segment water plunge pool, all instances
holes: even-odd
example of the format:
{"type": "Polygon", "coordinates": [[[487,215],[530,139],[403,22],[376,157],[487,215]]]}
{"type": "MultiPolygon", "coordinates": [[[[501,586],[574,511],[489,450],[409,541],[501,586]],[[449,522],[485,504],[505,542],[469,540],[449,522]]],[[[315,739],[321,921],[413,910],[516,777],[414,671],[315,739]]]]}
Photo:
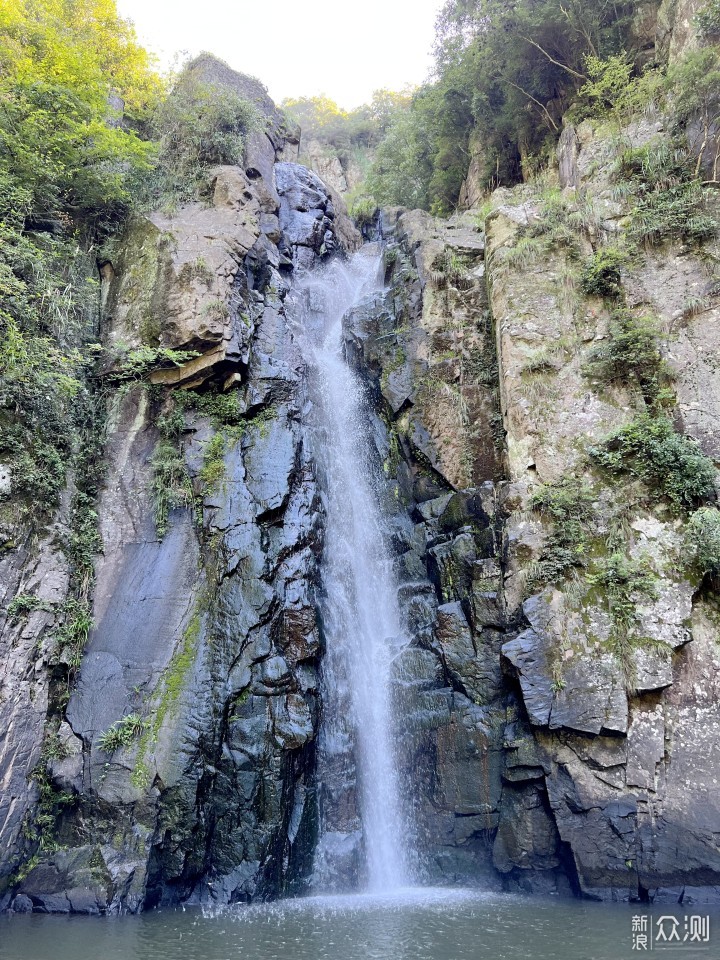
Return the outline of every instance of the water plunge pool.
{"type": "MultiPolygon", "coordinates": [[[[671,907],[658,905],[608,904],[548,898],[535,898],[457,889],[412,888],[381,896],[367,895],[315,897],[251,906],[236,905],[213,916],[197,908],[159,910],[140,915],[110,918],[38,915],[0,916],[0,957],[4,960],[289,960],[626,960],[639,956],[633,945],[633,918],[645,916],[650,931],[662,916],[678,918],[677,928],[682,938],[686,917],[709,914],[704,906],[671,907]]],[[[710,943],[655,944],[651,954],[671,960],[696,960],[718,956],[720,914],[710,915],[710,943]]]]}

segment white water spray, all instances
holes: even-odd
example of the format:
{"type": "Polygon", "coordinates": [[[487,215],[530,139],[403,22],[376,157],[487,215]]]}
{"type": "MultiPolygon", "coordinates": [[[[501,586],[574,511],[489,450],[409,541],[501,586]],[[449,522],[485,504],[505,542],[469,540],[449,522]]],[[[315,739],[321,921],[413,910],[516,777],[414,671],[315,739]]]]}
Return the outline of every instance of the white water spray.
{"type": "MultiPolygon", "coordinates": [[[[367,885],[371,891],[391,891],[408,884],[407,841],[393,747],[394,726],[390,696],[391,658],[405,645],[391,559],[384,540],[382,516],[369,454],[363,386],[342,357],[342,317],[366,296],[381,288],[378,249],[365,247],[348,263],[335,261],[323,271],[306,275],[297,282],[291,300],[290,310],[309,370],[313,403],[312,444],[325,501],[326,518],[322,615],[326,646],[323,668],[323,722],[320,735],[318,780],[323,791],[342,766],[357,785],[367,885]]],[[[338,828],[339,802],[334,817],[322,811],[316,880],[318,886],[332,884],[337,862],[352,844],[352,836],[338,828]]]]}

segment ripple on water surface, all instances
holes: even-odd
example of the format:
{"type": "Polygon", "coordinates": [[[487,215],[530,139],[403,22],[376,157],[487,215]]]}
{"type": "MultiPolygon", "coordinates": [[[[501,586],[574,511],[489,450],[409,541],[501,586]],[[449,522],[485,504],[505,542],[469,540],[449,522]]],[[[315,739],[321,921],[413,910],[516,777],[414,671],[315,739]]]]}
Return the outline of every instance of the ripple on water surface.
{"type": "MultiPolygon", "coordinates": [[[[136,917],[111,918],[57,917],[39,915],[0,917],[0,959],[5,960],[626,960],[639,955],[632,950],[631,917],[652,910],[634,905],[606,905],[548,898],[530,898],[468,890],[433,888],[408,888],[384,895],[325,896],[209,911],[191,910],[160,910],[136,917]]],[[[680,950],[654,952],[665,960],[696,960],[716,956],[717,941],[710,950],[685,946],[680,950]]],[[[653,907],[652,913],[675,913],[682,918],[683,910],[653,907]]]]}

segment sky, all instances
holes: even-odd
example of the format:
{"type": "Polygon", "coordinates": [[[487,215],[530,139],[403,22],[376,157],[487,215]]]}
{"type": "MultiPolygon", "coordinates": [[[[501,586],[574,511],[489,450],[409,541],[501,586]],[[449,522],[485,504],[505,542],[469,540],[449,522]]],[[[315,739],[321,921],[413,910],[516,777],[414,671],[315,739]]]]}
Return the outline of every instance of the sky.
{"type": "Polygon", "coordinates": [[[347,110],[369,101],[375,88],[398,90],[424,82],[430,71],[435,18],[444,0],[249,0],[116,0],[120,15],[134,22],[140,41],[158,56],[163,67],[171,66],[175,53],[196,54],[203,50],[211,51],[237,70],[256,76],[267,86],[271,96],[278,102],[287,97],[327,95],[347,110]]]}

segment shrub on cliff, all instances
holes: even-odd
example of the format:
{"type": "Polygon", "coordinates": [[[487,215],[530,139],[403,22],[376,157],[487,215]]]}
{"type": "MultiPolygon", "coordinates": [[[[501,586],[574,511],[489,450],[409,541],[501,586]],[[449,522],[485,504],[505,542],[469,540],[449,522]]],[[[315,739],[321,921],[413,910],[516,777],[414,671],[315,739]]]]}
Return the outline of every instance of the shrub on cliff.
{"type": "Polygon", "coordinates": [[[208,168],[215,164],[241,164],[247,135],[261,124],[256,107],[251,102],[232,90],[204,82],[188,71],[181,74],[169,97],[159,105],[151,124],[151,130],[159,145],[159,156],[153,176],[149,181],[151,199],[172,203],[196,198],[208,168]]]}
{"type": "Polygon", "coordinates": [[[628,233],[630,238],[648,245],[656,245],[675,238],[689,242],[700,242],[717,235],[719,223],[708,207],[708,193],[697,178],[696,164],[682,140],[669,144],[663,141],[652,143],[640,148],[630,148],[622,154],[618,170],[617,197],[631,202],[631,221],[628,233]]]}
{"type": "Polygon", "coordinates": [[[588,258],[583,264],[580,280],[580,288],[586,295],[612,299],[616,299],[621,295],[622,287],[622,281],[620,269],[625,263],[627,258],[623,252],[614,247],[608,246],[601,249],[588,258]]]}
{"type": "Polygon", "coordinates": [[[664,399],[663,390],[669,382],[669,373],[662,359],[658,343],[658,329],[652,318],[635,316],[622,308],[614,313],[609,328],[609,335],[590,351],[583,373],[587,376],[605,383],[622,383],[639,388],[646,403],[652,406],[664,399]]]}
{"type": "Polygon", "coordinates": [[[720,0],[708,0],[698,11],[695,18],[695,21],[702,35],[706,37],[714,38],[720,35],[720,0]]]}
{"type": "Polygon", "coordinates": [[[690,509],[713,495],[715,491],[716,471],[712,461],[705,456],[694,441],[677,433],[668,417],[642,414],[632,422],[612,433],[589,452],[596,464],[614,474],[629,474],[637,476],[656,494],[667,498],[676,510],[690,509]]]}
{"type": "Polygon", "coordinates": [[[356,198],[352,203],[349,209],[349,214],[355,221],[359,228],[370,225],[373,221],[377,212],[378,207],[374,197],[363,195],[356,198]]]}
{"type": "Polygon", "coordinates": [[[686,538],[694,563],[702,574],[709,574],[713,576],[720,576],[720,510],[714,507],[704,507],[695,512],[690,518],[687,529],[686,538]]]}
{"type": "Polygon", "coordinates": [[[529,568],[527,586],[529,591],[537,589],[544,584],[560,580],[574,567],[584,566],[587,560],[587,537],[592,525],[594,515],[592,490],[585,484],[574,478],[565,478],[555,483],[541,486],[530,496],[529,507],[550,525],[544,548],[538,560],[529,568]]]}

